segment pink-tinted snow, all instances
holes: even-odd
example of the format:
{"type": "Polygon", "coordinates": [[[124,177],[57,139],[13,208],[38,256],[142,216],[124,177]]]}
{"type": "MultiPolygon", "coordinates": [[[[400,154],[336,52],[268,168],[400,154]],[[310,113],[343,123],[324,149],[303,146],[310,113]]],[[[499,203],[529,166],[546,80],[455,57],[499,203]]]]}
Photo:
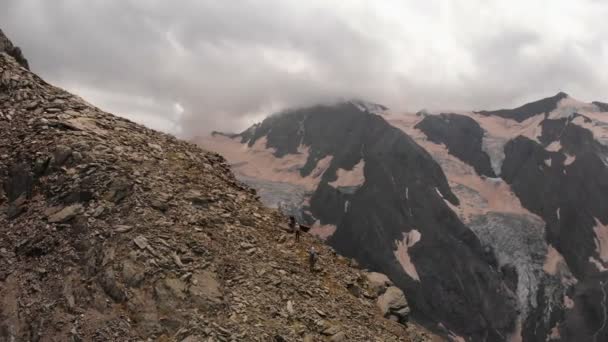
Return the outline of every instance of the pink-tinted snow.
{"type": "Polygon", "coordinates": [[[606,225],[601,222],[596,218],[595,220],[596,224],[594,228],[593,227],[596,237],[595,242],[596,246],[596,250],[602,262],[608,262],[608,225],[606,225]]]}
{"type": "Polygon", "coordinates": [[[313,235],[317,236],[323,240],[325,240],[330,237],[334,234],[337,228],[335,225],[330,225],[328,224],[322,225],[318,219],[311,227],[309,233],[313,235]]]}
{"type": "Polygon", "coordinates": [[[547,251],[544,264],[543,269],[547,274],[554,275],[558,274],[559,267],[566,265],[565,260],[561,254],[551,245],[548,245],[547,251]]]}
{"type": "Polygon", "coordinates": [[[420,281],[420,279],[415,266],[411,260],[410,255],[409,257],[408,249],[415,245],[421,238],[421,233],[417,230],[414,229],[404,234],[403,240],[396,241],[397,245],[397,249],[393,252],[395,256],[402,267],[409,276],[414,279],[420,281]]]}
{"type": "Polygon", "coordinates": [[[266,137],[258,139],[254,145],[250,147],[228,137],[216,135],[212,137],[197,138],[196,142],[204,148],[219,153],[223,155],[233,167],[234,172],[245,176],[277,182],[283,182],[302,186],[308,190],[314,190],[320,181],[322,175],[326,170],[330,164],[333,157],[329,155],[318,161],[316,166],[312,172],[306,177],[302,177],[298,170],[305,165],[309,152],[309,148],[301,145],[297,154],[288,154],[280,158],[274,156],[274,149],[270,148],[266,148],[266,137]]]}
{"type": "Polygon", "coordinates": [[[365,162],[361,159],[351,170],[338,169],[336,173],[337,173],[337,179],[334,181],[329,183],[332,187],[336,187],[357,186],[361,186],[365,182],[364,171],[365,162]]]}
{"type": "MultiPolygon", "coordinates": [[[[425,134],[413,127],[423,118],[413,115],[402,115],[395,118],[391,118],[389,122],[409,135],[420,145],[427,150],[442,167],[448,179],[452,190],[460,200],[460,206],[451,206],[463,221],[468,222],[475,216],[481,215],[492,212],[514,213],[535,216],[523,207],[519,200],[511,190],[509,185],[501,179],[483,177],[478,175],[472,167],[450,154],[445,146],[433,143],[426,138],[425,134]]],[[[489,120],[486,116],[474,115],[491,122],[504,120],[489,120]]]]}

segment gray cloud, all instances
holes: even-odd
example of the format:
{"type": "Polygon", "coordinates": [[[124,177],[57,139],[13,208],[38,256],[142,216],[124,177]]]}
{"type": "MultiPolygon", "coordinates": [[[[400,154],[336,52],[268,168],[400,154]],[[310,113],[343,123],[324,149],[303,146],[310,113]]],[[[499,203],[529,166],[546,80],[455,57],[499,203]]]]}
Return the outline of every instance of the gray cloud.
{"type": "Polygon", "coordinates": [[[605,99],[604,89],[608,89],[608,25],[604,19],[608,13],[608,4],[593,0],[573,2],[558,0],[538,5],[525,1],[468,1],[457,6],[446,0],[414,1],[385,1],[374,4],[364,1],[278,1],[144,0],[86,1],[4,0],[0,6],[0,21],[5,32],[24,50],[33,70],[50,81],[81,95],[100,107],[159,129],[185,135],[200,134],[213,130],[237,131],[252,121],[281,108],[355,97],[383,103],[397,110],[438,109],[484,109],[516,105],[563,90],[584,100],[605,99]]]}

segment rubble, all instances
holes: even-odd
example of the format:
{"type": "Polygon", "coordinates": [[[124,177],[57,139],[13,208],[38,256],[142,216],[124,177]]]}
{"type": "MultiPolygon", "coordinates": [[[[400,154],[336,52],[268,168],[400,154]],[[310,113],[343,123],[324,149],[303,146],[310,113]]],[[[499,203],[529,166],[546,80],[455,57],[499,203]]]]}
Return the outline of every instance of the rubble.
{"type": "Polygon", "coordinates": [[[10,56],[0,52],[0,219],[0,340],[101,341],[270,341],[425,341],[431,336],[415,324],[403,325],[387,320],[375,306],[373,296],[356,296],[349,289],[355,283],[367,292],[362,271],[351,267],[349,260],[336,255],[318,240],[306,234],[297,245],[281,227],[287,219],[262,205],[253,191],[235,179],[224,159],[219,155],[203,151],[191,144],[101,111],[75,96],[48,84],[21,66],[10,56]],[[320,272],[310,273],[307,268],[306,249],[313,244],[321,255],[320,272]]]}

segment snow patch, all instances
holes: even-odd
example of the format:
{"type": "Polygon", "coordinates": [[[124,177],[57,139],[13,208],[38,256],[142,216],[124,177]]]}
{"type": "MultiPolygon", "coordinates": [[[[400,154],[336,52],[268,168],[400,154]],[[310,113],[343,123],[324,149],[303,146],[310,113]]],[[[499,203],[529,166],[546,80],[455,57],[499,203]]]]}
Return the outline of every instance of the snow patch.
{"type": "Polygon", "coordinates": [[[492,169],[497,176],[501,174],[502,165],[505,158],[504,147],[508,140],[503,138],[491,137],[485,134],[482,140],[482,150],[489,156],[492,169]]]}
{"type": "Polygon", "coordinates": [[[551,329],[549,334],[546,339],[546,341],[557,341],[561,340],[561,335],[559,329],[559,323],[555,323],[557,324],[551,329]]]}
{"type": "Polygon", "coordinates": [[[334,234],[337,228],[335,225],[328,224],[322,225],[319,220],[316,220],[311,227],[310,231],[308,232],[312,235],[314,235],[324,240],[325,240],[330,237],[334,234]]]}
{"type": "Polygon", "coordinates": [[[383,106],[375,103],[358,100],[353,100],[349,102],[357,107],[360,111],[367,112],[379,115],[386,114],[387,114],[387,109],[383,106]]]}
{"type": "Polygon", "coordinates": [[[573,309],[575,305],[574,300],[569,297],[568,295],[564,295],[563,301],[564,307],[568,308],[569,309],[573,309]]]}
{"type": "MultiPolygon", "coordinates": [[[[449,153],[445,145],[436,144],[428,140],[425,134],[414,127],[424,117],[413,115],[404,115],[388,119],[389,123],[403,131],[411,137],[433,157],[441,166],[449,182],[450,187],[460,201],[460,206],[455,206],[445,200],[448,206],[467,224],[473,217],[491,212],[514,213],[537,217],[522,206],[520,201],[512,191],[509,185],[500,178],[491,178],[479,176],[472,167],[449,153]]],[[[498,172],[504,157],[503,148],[505,143],[520,133],[533,134],[526,131],[531,129],[527,125],[537,126],[544,117],[540,116],[531,118],[522,123],[493,116],[488,117],[472,113],[468,113],[467,115],[478,121],[487,132],[484,138],[493,139],[495,145],[491,147],[496,153],[493,160],[493,168],[498,172]]],[[[436,189],[437,193],[443,197],[440,191],[436,189]]]]}
{"type": "Polygon", "coordinates": [[[604,272],[608,270],[601,261],[593,257],[589,257],[589,262],[593,264],[596,267],[599,272],[604,272]]]}
{"type": "Polygon", "coordinates": [[[576,113],[584,113],[595,112],[599,109],[593,104],[582,102],[569,96],[564,98],[559,101],[556,108],[552,112],[548,113],[547,118],[553,120],[567,118],[572,117],[576,113]]]}
{"type": "Polygon", "coordinates": [[[336,171],[337,177],[335,181],[329,183],[329,185],[335,188],[339,187],[356,186],[360,186],[364,184],[365,180],[364,173],[364,169],[365,163],[362,158],[351,170],[345,170],[341,168],[336,171]]]}
{"type": "Polygon", "coordinates": [[[561,143],[558,139],[558,141],[555,141],[548,145],[545,149],[550,152],[557,152],[561,150],[562,148],[561,143]]]}
{"type": "Polygon", "coordinates": [[[523,341],[522,334],[522,325],[521,318],[517,318],[516,325],[514,331],[510,334],[508,335],[507,340],[509,342],[521,342],[523,341]]]}
{"type": "Polygon", "coordinates": [[[440,190],[436,187],[435,186],[435,190],[438,195],[443,199],[444,197],[440,190]]]}
{"type": "Polygon", "coordinates": [[[403,240],[396,240],[397,247],[394,253],[395,257],[401,265],[405,272],[412,278],[420,282],[420,279],[415,266],[411,260],[408,250],[418,242],[421,238],[421,234],[417,229],[413,229],[406,233],[403,234],[403,240]]]}
{"type": "Polygon", "coordinates": [[[553,275],[557,275],[560,268],[566,265],[565,259],[552,245],[548,245],[544,263],[543,268],[546,274],[553,275]]]}
{"type": "Polygon", "coordinates": [[[267,138],[263,137],[259,139],[250,147],[246,144],[242,144],[237,140],[224,136],[217,135],[198,139],[196,142],[204,148],[222,154],[231,165],[234,172],[244,176],[269,181],[290,183],[294,185],[299,185],[310,191],[314,190],[318,185],[324,172],[327,170],[334,156],[327,156],[317,162],[316,166],[308,176],[304,177],[300,174],[300,169],[305,165],[309,155],[309,147],[302,145],[299,147],[297,153],[291,154],[278,158],[274,155],[275,149],[266,147],[267,142],[267,138]]]}
{"type": "Polygon", "coordinates": [[[596,224],[593,229],[596,236],[595,240],[596,248],[596,252],[598,253],[599,257],[602,262],[608,262],[608,226],[603,224],[596,218],[594,217],[596,224]]]}
{"type": "Polygon", "coordinates": [[[566,166],[571,164],[576,160],[576,156],[575,155],[565,154],[566,156],[566,158],[564,162],[564,166],[565,164],[566,166]]]}
{"type": "Polygon", "coordinates": [[[597,119],[591,118],[586,119],[582,116],[578,116],[571,122],[574,124],[581,127],[586,129],[592,132],[593,137],[600,143],[604,145],[608,145],[608,123],[603,121],[595,120],[597,119]]]}

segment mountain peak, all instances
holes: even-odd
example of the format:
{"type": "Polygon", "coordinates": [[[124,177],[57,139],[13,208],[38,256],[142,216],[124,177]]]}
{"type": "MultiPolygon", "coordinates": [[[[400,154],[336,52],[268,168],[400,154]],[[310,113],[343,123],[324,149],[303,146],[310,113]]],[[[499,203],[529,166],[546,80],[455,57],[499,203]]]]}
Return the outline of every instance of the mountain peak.
{"type": "Polygon", "coordinates": [[[29,70],[29,64],[27,60],[23,55],[22,50],[18,47],[13,45],[9,38],[5,35],[0,28],[0,53],[4,52],[16,59],[19,64],[23,67],[29,70]]]}
{"type": "Polygon", "coordinates": [[[377,103],[366,101],[359,99],[355,99],[348,101],[348,102],[356,106],[360,110],[376,114],[380,114],[386,112],[389,108],[385,106],[377,103]]]}
{"type": "Polygon", "coordinates": [[[520,122],[539,114],[548,113],[556,109],[560,100],[569,97],[567,93],[559,91],[556,95],[528,103],[516,108],[510,109],[502,109],[490,111],[478,111],[477,113],[488,116],[498,116],[520,122]]]}

